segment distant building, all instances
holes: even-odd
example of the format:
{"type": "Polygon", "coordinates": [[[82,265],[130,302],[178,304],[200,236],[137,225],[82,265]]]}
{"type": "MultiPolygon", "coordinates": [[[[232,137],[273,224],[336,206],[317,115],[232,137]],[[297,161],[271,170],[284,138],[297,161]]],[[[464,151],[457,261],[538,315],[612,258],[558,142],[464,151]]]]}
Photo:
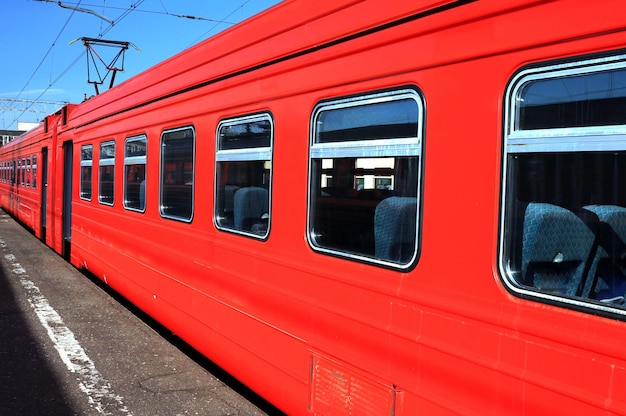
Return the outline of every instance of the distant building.
{"type": "Polygon", "coordinates": [[[29,131],[37,127],[42,124],[39,122],[24,122],[18,121],[17,125],[17,129],[24,132],[29,131]]]}
{"type": "Polygon", "coordinates": [[[5,144],[26,132],[26,130],[0,130],[0,145],[4,145],[5,144]]]}

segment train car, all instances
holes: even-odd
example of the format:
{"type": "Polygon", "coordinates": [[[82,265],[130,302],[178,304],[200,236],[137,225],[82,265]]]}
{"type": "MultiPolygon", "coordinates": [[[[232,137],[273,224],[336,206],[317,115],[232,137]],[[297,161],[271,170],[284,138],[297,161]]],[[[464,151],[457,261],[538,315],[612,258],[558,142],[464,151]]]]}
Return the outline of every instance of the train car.
{"type": "Polygon", "coordinates": [[[59,134],[67,124],[71,111],[77,105],[67,104],[57,112],[46,117],[39,126],[0,148],[0,206],[32,231],[35,235],[58,253],[69,259],[71,212],[71,168],[72,164],[71,141],[65,143],[59,140],[59,134]]]}
{"type": "Polygon", "coordinates": [[[40,239],[45,229],[45,217],[41,213],[42,199],[42,175],[38,166],[42,166],[43,161],[41,159],[42,149],[46,148],[50,142],[50,135],[46,133],[43,126],[39,126],[0,148],[0,205],[9,213],[14,216],[33,232],[40,239]]]}
{"type": "MultiPolygon", "coordinates": [[[[619,13],[626,10],[621,1],[458,0],[386,1],[323,0],[316,2],[288,0],[67,111],[56,124],[49,167],[54,167],[54,237],[45,240],[77,267],[87,269],[287,414],[342,415],[491,414],[626,415],[626,313],[625,296],[626,197],[620,190],[626,167],[626,22],[619,13]]],[[[10,201],[17,187],[3,187],[1,202],[10,201]]]]}

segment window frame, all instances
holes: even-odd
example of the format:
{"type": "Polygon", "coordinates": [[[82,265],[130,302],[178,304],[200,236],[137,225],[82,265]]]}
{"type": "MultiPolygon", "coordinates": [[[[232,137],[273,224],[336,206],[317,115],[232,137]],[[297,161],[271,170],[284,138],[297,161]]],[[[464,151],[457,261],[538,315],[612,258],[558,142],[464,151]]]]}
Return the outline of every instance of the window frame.
{"type": "Polygon", "coordinates": [[[163,130],[160,137],[160,162],[159,189],[159,213],[162,218],[168,219],[185,223],[191,223],[193,220],[195,208],[195,204],[196,158],[196,132],[193,125],[189,125],[187,126],[179,127],[163,130]],[[163,195],[164,197],[164,179],[165,169],[164,156],[165,154],[163,150],[164,142],[164,138],[166,134],[173,133],[190,129],[192,133],[192,162],[193,166],[192,173],[191,196],[191,209],[189,217],[183,217],[175,215],[171,215],[164,212],[163,195]]]}
{"type": "Polygon", "coordinates": [[[26,158],[25,175],[25,185],[27,188],[31,188],[31,156],[27,156],[26,158]]]}
{"type": "Polygon", "coordinates": [[[106,140],[108,141],[101,142],[99,146],[98,171],[98,200],[101,205],[114,206],[115,198],[116,154],[116,144],[115,140],[106,140]],[[113,166],[112,187],[111,198],[110,202],[105,200],[104,201],[105,195],[103,195],[103,182],[102,167],[106,166],[113,166]],[[103,158],[103,148],[108,146],[113,146],[113,157],[109,157],[103,158]]]}
{"type": "Polygon", "coordinates": [[[125,167],[133,165],[144,165],[144,177],[145,185],[144,189],[147,196],[147,165],[148,143],[147,135],[145,134],[138,135],[127,137],[124,143],[124,192],[123,205],[126,210],[145,213],[147,204],[147,200],[144,194],[144,204],[142,209],[135,208],[128,205],[127,194],[127,190],[128,180],[125,167]],[[145,143],[146,153],[144,156],[127,156],[127,146],[131,143],[142,141],[145,143]]]}
{"type": "Polygon", "coordinates": [[[540,80],[554,79],[566,76],[598,73],[614,69],[626,69],[626,54],[612,54],[598,57],[579,56],[564,62],[549,61],[522,67],[510,80],[504,94],[504,115],[502,149],[500,207],[497,260],[500,279],[508,291],[519,297],[591,313],[626,319],[626,309],[614,307],[589,298],[579,297],[569,297],[540,290],[517,282],[508,262],[509,246],[512,242],[507,229],[507,205],[510,191],[507,186],[509,178],[508,157],[512,154],[537,153],[547,154],[551,153],[626,152],[626,124],[576,127],[562,127],[524,130],[519,127],[518,112],[521,90],[528,83],[540,80]]]}
{"type": "Polygon", "coordinates": [[[220,121],[216,129],[215,181],[214,188],[214,207],[213,220],[215,227],[219,230],[257,239],[260,240],[267,240],[270,235],[272,212],[273,159],[274,137],[275,131],[274,120],[272,114],[268,112],[259,112],[259,113],[227,118],[220,121]],[[219,214],[217,201],[218,197],[218,164],[222,162],[252,162],[254,161],[269,161],[270,165],[270,176],[268,190],[268,220],[267,229],[265,233],[261,235],[231,227],[220,225],[218,218],[219,214]],[[221,149],[220,132],[222,128],[230,126],[262,121],[263,120],[269,121],[270,127],[270,140],[269,147],[259,147],[228,149],[221,149]]]}
{"type": "Polygon", "coordinates": [[[325,100],[318,103],[312,111],[310,121],[310,133],[308,165],[306,238],[311,249],[318,253],[373,265],[403,272],[409,271],[416,266],[420,256],[421,248],[421,229],[424,158],[425,112],[426,105],[422,91],[415,86],[406,86],[401,88],[382,91],[365,92],[361,94],[325,100]],[[322,246],[316,243],[315,227],[313,211],[313,186],[316,181],[313,177],[314,173],[314,160],[334,159],[347,158],[384,158],[386,157],[417,157],[419,167],[416,180],[416,213],[415,248],[411,259],[405,263],[401,263],[377,257],[322,246]],[[417,108],[417,136],[407,138],[350,140],[321,143],[317,143],[318,119],[322,112],[380,103],[404,100],[409,99],[415,101],[417,108]]]}
{"type": "Polygon", "coordinates": [[[93,196],[93,144],[81,145],[81,151],[80,168],[79,172],[80,176],[80,181],[79,187],[80,199],[87,201],[91,201],[93,196]],[[90,184],[89,197],[85,196],[83,176],[83,167],[90,167],[90,184]],[[86,149],[91,149],[91,159],[83,159],[84,153],[86,149]]]}
{"type": "Polygon", "coordinates": [[[33,190],[37,190],[37,156],[36,154],[32,156],[31,175],[31,186],[33,190]]]}

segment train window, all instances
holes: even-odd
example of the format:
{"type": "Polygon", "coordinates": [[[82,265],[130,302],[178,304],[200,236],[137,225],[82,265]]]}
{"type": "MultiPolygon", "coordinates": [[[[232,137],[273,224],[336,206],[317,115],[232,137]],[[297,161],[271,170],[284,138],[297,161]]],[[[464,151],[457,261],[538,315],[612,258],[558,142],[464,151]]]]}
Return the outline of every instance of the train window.
{"type": "Polygon", "coordinates": [[[93,145],[85,145],[81,147],[80,175],[80,195],[81,199],[87,200],[91,200],[92,194],[92,171],[93,149],[93,145]]]}
{"type": "Polygon", "coordinates": [[[100,144],[99,171],[98,199],[100,203],[108,205],[114,205],[115,171],[115,141],[109,141],[100,144]]]}
{"type": "Polygon", "coordinates": [[[513,78],[507,92],[504,142],[502,216],[500,244],[500,269],[508,288],[515,293],[597,313],[619,314],[626,318],[626,193],[620,191],[626,178],[626,56],[606,57],[525,69],[513,78]]]}
{"type": "Polygon", "coordinates": [[[215,199],[215,224],[218,229],[224,230],[262,239],[268,237],[271,211],[270,207],[272,159],[273,123],[272,117],[265,113],[225,120],[219,123],[217,130],[216,172],[215,199]]]}
{"type": "Polygon", "coordinates": [[[25,168],[26,164],[25,162],[25,158],[23,158],[21,159],[20,172],[20,184],[21,186],[25,186],[25,168]]]}
{"type": "Polygon", "coordinates": [[[33,189],[36,189],[37,185],[37,157],[38,156],[34,155],[32,157],[32,181],[31,179],[33,189]]]}
{"type": "Polygon", "coordinates": [[[314,250],[325,253],[403,270],[415,264],[418,253],[422,143],[424,108],[422,97],[415,89],[393,91],[343,99],[321,103],[315,108],[312,116],[309,185],[308,240],[314,250]]]}
{"type": "Polygon", "coordinates": [[[26,179],[25,181],[26,187],[30,187],[31,177],[31,160],[30,156],[26,158],[26,179]]]}
{"type": "Polygon", "coordinates": [[[195,161],[195,131],[191,126],[162,132],[161,141],[161,178],[160,201],[160,212],[163,217],[187,222],[191,222],[193,215],[194,167],[195,161]]]}
{"type": "Polygon", "coordinates": [[[141,212],[145,212],[146,180],[146,167],[147,145],[147,139],[145,135],[126,138],[124,158],[124,207],[127,209],[141,212]]]}

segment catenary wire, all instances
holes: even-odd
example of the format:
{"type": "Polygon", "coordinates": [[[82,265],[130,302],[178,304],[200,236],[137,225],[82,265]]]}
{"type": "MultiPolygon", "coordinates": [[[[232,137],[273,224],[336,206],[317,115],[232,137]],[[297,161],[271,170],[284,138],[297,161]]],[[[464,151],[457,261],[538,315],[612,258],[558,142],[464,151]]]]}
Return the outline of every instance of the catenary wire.
{"type": "MultiPolygon", "coordinates": [[[[25,107],[23,111],[17,115],[9,125],[14,123],[37,101],[60,79],[87,53],[83,50],[55,79],[49,83],[49,84],[37,97],[30,105],[25,107]]],[[[135,3],[130,5],[118,18],[114,20],[114,23],[118,23],[126,17],[146,0],[140,0],[135,3]]],[[[99,39],[107,33],[114,27],[114,24],[110,24],[107,28],[98,35],[99,39]]],[[[22,91],[29,85],[30,79],[22,90],[22,91]]],[[[69,23],[69,18],[64,27],[69,23]]],[[[60,37],[61,33],[56,38],[60,37]]],[[[39,67],[41,66],[41,62],[39,67]]]]}
{"type": "MultiPolygon", "coordinates": [[[[59,32],[49,48],[25,84],[15,98],[18,99],[22,94],[28,86],[45,61],[48,56],[56,45],[56,43],[62,34],[72,18],[74,14],[74,10],[72,12],[59,32]]],[[[21,113],[11,124],[17,120],[23,113],[21,113]]],[[[0,115],[1,116],[8,110],[4,110],[0,115]]],[[[27,109],[31,107],[28,105],[27,109]]],[[[80,1],[77,3],[80,4],[80,1]]]]}

